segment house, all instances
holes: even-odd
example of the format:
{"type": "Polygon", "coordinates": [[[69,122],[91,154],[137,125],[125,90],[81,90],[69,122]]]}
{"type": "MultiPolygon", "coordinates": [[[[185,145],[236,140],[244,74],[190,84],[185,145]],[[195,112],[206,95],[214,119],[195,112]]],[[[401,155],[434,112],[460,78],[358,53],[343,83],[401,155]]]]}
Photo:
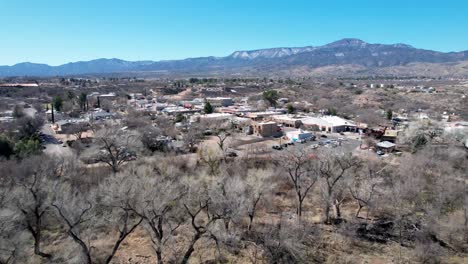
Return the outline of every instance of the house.
{"type": "Polygon", "coordinates": [[[228,97],[215,97],[213,98],[206,98],[206,101],[210,103],[213,107],[225,107],[233,105],[233,99],[228,97]]]}
{"type": "Polygon", "coordinates": [[[315,137],[312,132],[301,130],[297,130],[293,131],[290,131],[286,133],[286,137],[292,141],[293,142],[304,140],[308,140],[315,139],[315,137]]]}
{"type": "Polygon", "coordinates": [[[189,109],[184,107],[178,106],[174,106],[172,107],[168,107],[164,108],[161,112],[166,114],[169,115],[185,114],[201,112],[201,109],[189,109]]]}
{"type": "Polygon", "coordinates": [[[94,111],[90,111],[87,116],[89,121],[94,120],[102,120],[111,119],[115,117],[115,114],[110,112],[105,111],[101,109],[97,108],[98,109],[94,109],[94,111]]]}
{"type": "Polygon", "coordinates": [[[254,126],[254,134],[258,136],[265,137],[271,137],[280,136],[282,132],[281,131],[276,122],[259,122],[261,123],[256,123],[254,126]]]}
{"type": "Polygon", "coordinates": [[[390,153],[394,151],[396,144],[393,143],[388,141],[383,141],[376,144],[377,148],[377,150],[380,150],[386,153],[390,153]]]}
{"type": "MultiPolygon", "coordinates": [[[[57,121],[63,119],[63,114],[60,112],[56,111],[55,110],[53,114],[54,116],[54,121],[57,121]]],[[[46,111],[46,118],[48,121],[52,121],[52,110],[50,109],[46,111]]]]}
{"type": "Polygon", "coordinates": [[[398,136],[399,130],[387,129],[385,129],[385,131],[382,136],[381,139],[385,141],[394,142],[395,142],[398,136]]]}
{"type": "Polygon", "coordinates": [[[53,127],[53,129],[56,133],[60,134],[67,133],[67,131],[68,131],[72,130],[70,129],[76,126],[85,126],[88,124],[87,120],[83,119],[63,119],[65,120],[60,120],[55,123],[53,127]]]}

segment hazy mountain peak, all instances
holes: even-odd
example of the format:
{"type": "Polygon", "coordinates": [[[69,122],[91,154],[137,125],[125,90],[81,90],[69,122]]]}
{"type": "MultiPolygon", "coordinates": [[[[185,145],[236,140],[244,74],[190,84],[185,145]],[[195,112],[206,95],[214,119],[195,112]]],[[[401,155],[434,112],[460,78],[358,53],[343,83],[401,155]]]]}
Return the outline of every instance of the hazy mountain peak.
{"type": "Polygon", "coordinates": [[[284,48],[286,47],[279,48],[275,48],[263,49],[247,51],[237,51],[233,53],[229,56],[230,58],[241,59],[251,59],[264,58],[268,59],[279,58],[283,57],[311,51],[315,49],[315,48],[311,46],[303,47],[284,48]]]}
{"type": "Polygon", "coordinates": [[[301,47],[285,47],[251,50],[237,51],[226,57],[213,57],[191,58],[180,60],[158,61],[127,61],[115,58],[109,59],[99,59],[88,61],[73,62],[58,66],[49,66],[44,64],[22,63],[11,66],[0,66],[0,76],[45,76],[118,73],[137,72],[151,72],[184,73],[188,74],[199,73],[210,73],[214,72],[218,74],[231,73],[237,73],[245,71],[253,71],[273,73],[277,71],[285,71],[296,68],[313,69],[328,66],[357,65],[369,69],[407,65],[411,63],[440,63],[468,61],[468,51],[462,52],[451,52],[447,53],[420,49],[404,44],[371,44],[355,38],[346,38],[326,45],[315,47],[311,46],[301,47]]]}
{"type": "Polygon", "coordinates": [[[327,47],[331,48],[340,47],[364,47],[369,44],[368,43],[362,40],[355,38],[346,38],[339,40],[326,45],[324,46],[327,47]]]}

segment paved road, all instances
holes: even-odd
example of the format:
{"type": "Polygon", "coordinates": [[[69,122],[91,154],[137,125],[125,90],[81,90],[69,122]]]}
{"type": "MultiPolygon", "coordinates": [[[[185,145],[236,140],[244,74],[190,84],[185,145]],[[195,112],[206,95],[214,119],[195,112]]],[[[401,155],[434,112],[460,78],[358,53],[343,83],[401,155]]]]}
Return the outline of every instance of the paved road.
{"type": "Polygon", "coordinates": [[[46,123],[41,130],[41,140],[42,140],[45,147],[44,153],[54,156],[62,156],[60,157],[70,156],[74,153],[73,152],[68,146],[63,147],[63,143],[61,143],[54,137],[55,133],[51,128],[49,123],[46,123]]]}

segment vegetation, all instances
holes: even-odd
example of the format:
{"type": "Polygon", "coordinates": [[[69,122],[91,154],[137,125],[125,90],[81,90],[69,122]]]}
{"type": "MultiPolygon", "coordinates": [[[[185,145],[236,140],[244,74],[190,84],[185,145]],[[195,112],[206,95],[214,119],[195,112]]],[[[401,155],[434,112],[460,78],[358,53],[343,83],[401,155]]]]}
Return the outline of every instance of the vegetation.
{"type": "Polygon", "coordinates": [[[275,90],[269,90],[264,92],[263,93],[263,99],[268,102],[270,106],[275,107],[276,107],[277,103],[278,98],[279,100],[279,95],[277,91],[275,90]]]}
{"type": "Polygon", "coordinates": [[[214,110],[211,104],[209,103],[211,102],[205,102],[204,107],[204,113],[206,114],[210,114],[214,112],[214,110]]]}

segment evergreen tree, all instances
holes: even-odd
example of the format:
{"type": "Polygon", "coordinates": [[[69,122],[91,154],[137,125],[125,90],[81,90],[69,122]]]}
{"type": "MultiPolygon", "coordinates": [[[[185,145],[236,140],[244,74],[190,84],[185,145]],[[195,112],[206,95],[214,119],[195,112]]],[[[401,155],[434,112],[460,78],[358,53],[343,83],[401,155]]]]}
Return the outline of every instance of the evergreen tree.
{"type": "Polygon", "coordinates": [[[393,116],[393,111],[390,109],[388,109],[386,113],[386,117],[388,120],[392,120],[393,116]]]}
{"type": "Polygon", "coordinates": [[[204,111],[206,114],[210,114],[214,112],[214,110],[212,106],[209,102],[206,102],[204,106],[204,111]]]}

